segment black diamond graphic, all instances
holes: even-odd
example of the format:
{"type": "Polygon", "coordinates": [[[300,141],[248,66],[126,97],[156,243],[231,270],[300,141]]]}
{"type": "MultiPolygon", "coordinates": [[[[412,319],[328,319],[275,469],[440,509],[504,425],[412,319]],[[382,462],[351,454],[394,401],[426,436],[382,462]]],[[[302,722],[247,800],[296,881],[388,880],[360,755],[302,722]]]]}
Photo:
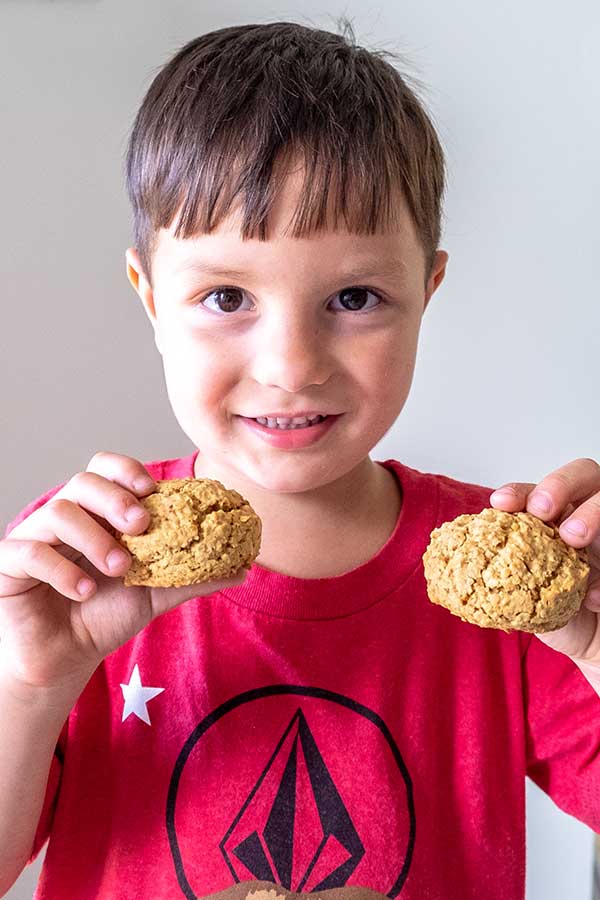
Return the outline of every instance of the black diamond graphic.
{"type": "Polygon", "coordinates": [[[220,844],[220,848],[236,882],[246,878],[249,870],[256,879],[273,881],[290,890],[302,891],[313,873],[318,872],[319,881],[309,889],[313,891],[344,886],[364,855],[365,849],[328,769],[302,711],[298,709],[290,721],[266,766],[220,844]],[[307,775],[309,785],[301,791],[307,775]]]}

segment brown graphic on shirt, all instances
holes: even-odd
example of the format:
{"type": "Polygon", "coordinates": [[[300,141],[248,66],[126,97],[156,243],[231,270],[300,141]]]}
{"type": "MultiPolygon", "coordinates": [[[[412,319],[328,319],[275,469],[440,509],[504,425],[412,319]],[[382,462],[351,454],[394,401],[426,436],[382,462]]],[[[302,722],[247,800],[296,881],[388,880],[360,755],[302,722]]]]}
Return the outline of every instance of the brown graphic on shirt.
{"type": "MultiPolygon", "coordinates": [[[[263,881],[244,881],[224,890],[207,896],[203,900],[306,900],[307,895],[289,891],[279,885],[263,881]]],[[[353,886],[348,886],[341,888],[334,888],[310,894],[311,900],[388,900],[385,895],[365,887],[353,886]]]]}

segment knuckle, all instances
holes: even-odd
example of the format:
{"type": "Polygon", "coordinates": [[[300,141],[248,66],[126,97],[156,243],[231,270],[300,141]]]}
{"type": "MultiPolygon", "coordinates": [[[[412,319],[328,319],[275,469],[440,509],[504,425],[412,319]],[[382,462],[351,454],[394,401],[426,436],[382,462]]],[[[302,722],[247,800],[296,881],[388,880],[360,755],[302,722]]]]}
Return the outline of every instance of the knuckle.
{"type": "Polygon", "coordinates": [[[85,471],[104,476],[116,483],[130,484],[141,475],[148,476],[147,471],[141,462],[135,458],[127,455],[106,451],[97,451],[91,459],[85,471]]]}
{"type": "Polygon", "coordinates": [[[91,458],[88,464],[87,468],[88,472],[91,469],[95,471],[97,468],[101,468],[106,462],[115,455],[107,451],[101,451],[96,452],[91,458]]]}
{"type": "Polygon", "coordinates": [[[70,512],[73,505],[71,501],[65,498],[53,498],[47,503],[46,507],[50,515],[54,518],[65,518],[70,512]]]}
{"type": "Polygon", "coordinates": [[[557,487],[560,491],[568,490],[572,485],[572,477],[564,472],[556,472],[544,479],[544,487],[550,487],[548,488],[557,487]]]}
{"type": "Polygon", "coordinates": [[[52,578],[56,581],[63,581],[65,578],[70,576],[74,567],[74,563],[60,553],[56,553],[57,558],[53,560],[52,571],[52,578]]]}
{"type": "Polygon", "coordinates": [[[588,501],[584,504],[589,507],[595,514],[600,514],[600,493],[593,495],[588,501]]]}
{"type": "Polygon", "coordinates": [[[76,488],[81,488],[83,483],[87,481],[88,472],[81,471],[74,474],[69,480],[69,486],[76,488]]]}
{"type": "Polygon", "coordinates": [[[36,565],[44,560],[47,555],[47,546],[43,541],[35,540],[24,542],[22,550],[25,564],[32,564],[36,565]]]}

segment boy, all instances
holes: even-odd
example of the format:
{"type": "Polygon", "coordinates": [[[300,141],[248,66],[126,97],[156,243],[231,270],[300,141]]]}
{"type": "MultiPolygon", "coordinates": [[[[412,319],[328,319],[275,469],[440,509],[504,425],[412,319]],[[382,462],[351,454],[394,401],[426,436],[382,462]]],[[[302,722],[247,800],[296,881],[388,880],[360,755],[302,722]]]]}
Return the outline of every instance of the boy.
{"type": "Polygon", "coordinates": [[[600,522],[600,467],[591,460],[575,460],[535,485],[514,483],[501,493],[409,468],[394,460],[376,464],[368,453],[398,417],[410,389],[421,317],[445,273],[447,254],[438,249],[445,162],[435,131],[415,96],[391,65],[343,37],[289,23],[224,28],[191,41],[155,77],[136,119],[127,156],[128,187],[134,210],[135,247],[127,252],[128,275],[152,323],[174,413],[198,449],[191,457],[146,463],[108,452],[94,455],[86,471],[30,504],[9,527],[0,547],[0,887],[4,892],[50,837],[38,899],[243,897],[275,884],[280,895],[333,889],[335,896],[515,900],[524,893],[524,777],[527,773],[565,809],[600,831],[600,604],[590,588],[585,606],[565,629],[543,637],[487,631],[462,622],[427,601],[421,563],[431,530],[445,520],[491,505],[563,520],[560,533],[574,546],[590,546],[597,587],[600,522]],[[249,573],[227,582],[173,589],[123,588],[127,566],[109,527],[139,534],[149,524],[137,501],[152,490],[151,478],[214,477],[245,495],[264,521],[261,554],[249,573]],[[578,521],[587,528],[581,535],[567,529],[578,521]]]}

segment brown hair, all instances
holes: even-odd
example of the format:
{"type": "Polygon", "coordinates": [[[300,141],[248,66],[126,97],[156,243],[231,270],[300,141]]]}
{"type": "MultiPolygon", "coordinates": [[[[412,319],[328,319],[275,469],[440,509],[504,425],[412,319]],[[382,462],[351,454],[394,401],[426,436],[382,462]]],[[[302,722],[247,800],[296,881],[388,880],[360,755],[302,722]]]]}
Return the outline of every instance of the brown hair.
{"type": "Polygon", "coordinates": [[[286,169],[278,164],[299,153],[304,162],[304,184],[290,233],[295,237],[307,236],[329,225],[327,218],[329,191],[333,187],[335,224],[341,214],[349,231],[368,234],[394,224],[394,190],[401,187],[424,250],[427,280],[440,239],[445,173],[444,155],[436,131],[415,92],[408,85],[409,76],[402,75],[383,57],[396,55],[383,50],[369,51],[356,45],[350,21],[338,19],[342,35],[289,22],[231,26],[204,34],[184,45],[153,79],[136,117],[129,140],[126,157],[126,184],[134,215],[134,239],[146,277],[151,281],[151,264],[157,230],[170,227],[179,209],[180,214],[174,233],[180,239],[212,231],[231,210],[237,197],[242,201],[242,238],[267,239],[268,213],[286,169]]]}

